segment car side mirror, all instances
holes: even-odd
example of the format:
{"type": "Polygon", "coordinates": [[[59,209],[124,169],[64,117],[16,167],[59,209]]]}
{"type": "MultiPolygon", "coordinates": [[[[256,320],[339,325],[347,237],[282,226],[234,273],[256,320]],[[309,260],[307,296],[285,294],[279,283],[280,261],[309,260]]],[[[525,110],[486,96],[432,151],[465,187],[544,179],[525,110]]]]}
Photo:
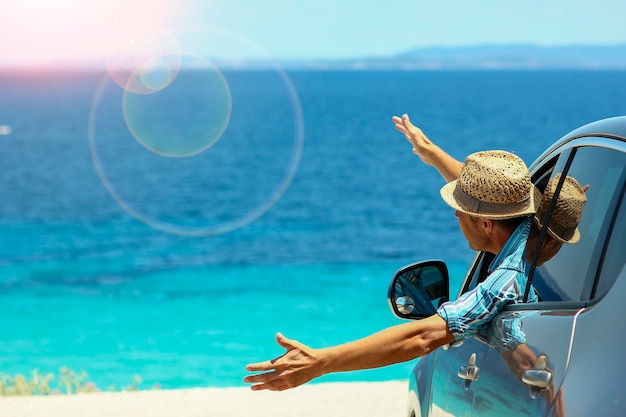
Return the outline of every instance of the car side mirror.
{"type": "Polygon", "coordinates": [[[433,315],[441,304],[449,300],[449,280],[447,266],[443,261],[433,260],[420,262],[403,267],[395,274],[390,284],[388,292],[388,301],[391,309],[397,317],[405,319],[422,319],[433,315]]]}

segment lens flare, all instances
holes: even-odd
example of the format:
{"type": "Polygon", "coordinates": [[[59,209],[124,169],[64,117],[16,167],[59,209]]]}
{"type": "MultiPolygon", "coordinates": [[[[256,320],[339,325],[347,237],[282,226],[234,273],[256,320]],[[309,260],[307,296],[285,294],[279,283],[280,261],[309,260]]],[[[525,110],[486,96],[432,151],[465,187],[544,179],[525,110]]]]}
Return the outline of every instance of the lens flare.
{"type": "MultiPolygon", "coordinates": [[[[225,130],[230,118],[232,103],[229,87],[221,72],[213,65],[201,57],[187,55],[184,63],[194,70],[179,72],[178,79],[165,88],[151,94],[137,94],[126,89],[123,96],[123,111],[126,123],[130,131],[137,141],[151,151],[164,156],[175,157],[191,156],[207,149],[217,141],[225,130]]],[[[133,83],[133,77],[141,77],[141,74],[136,74],[128,81],[133,83]]]]}
{"type": "Polygon", "coordinates": [[[98,87],[92,103],[89,121],[89,145],[94,166],[104,186],[114,200],[130,215],[152,227],[165,232],[185,236],[206,236],[226,233],[246,225],[263,215],[281,198],[296,173],[302,152],[304,137],[303,117],[297,93],[285,71],[262,49],[239,35],[208,28],[194,28],[187,32],[176,32],[176,39],[180,49],[172,57],[161,50],[157,53],[128,53],[138,59],[120,59],[115,71],[108,71],[98,87]],[[187,36],[204,39],[202,51],[187,41],[187,36]],[[122,71],[121,62],[129,65],[122,71]],[[220,55],[221,50],[232,55],[220,55]]]}

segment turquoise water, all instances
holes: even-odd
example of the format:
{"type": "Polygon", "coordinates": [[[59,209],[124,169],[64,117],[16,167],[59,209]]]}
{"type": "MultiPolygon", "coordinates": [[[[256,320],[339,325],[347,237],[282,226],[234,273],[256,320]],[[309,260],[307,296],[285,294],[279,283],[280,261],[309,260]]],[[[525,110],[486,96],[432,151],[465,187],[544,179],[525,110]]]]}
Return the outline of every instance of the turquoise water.
{"type": "MultiPolygon", "coordinates": [[[[386,301],[387,285],[398,266],[393,264],[363,264],[352,265],[250,266],[221,266],[166,270],[145,274],[132,280],[110,277],[96,285],[78,282],[64,285],[38,285],[0,294],[0,300],[5,316],[0,353],[0,368],[6,373],[27,373],[34,368],[44,372],[56,371],[61,364],[77,371],[84,370],[100,388],[129,385],[135,373],[142,377],[144,388],[157,384],[165,388],[242,385],[245,364],[275,357],[282,353],[272,337],[277,331],[315,347],[347,342],[401,321],[391,314],[386,301]]],[[[408,363],[381,369],[323,377],[319,381],[386,380],[407,378],[412,365],[408,363]]],[[[457,281],[464,271],[464,265],[453,264],[450,272],[457,281]]]]}

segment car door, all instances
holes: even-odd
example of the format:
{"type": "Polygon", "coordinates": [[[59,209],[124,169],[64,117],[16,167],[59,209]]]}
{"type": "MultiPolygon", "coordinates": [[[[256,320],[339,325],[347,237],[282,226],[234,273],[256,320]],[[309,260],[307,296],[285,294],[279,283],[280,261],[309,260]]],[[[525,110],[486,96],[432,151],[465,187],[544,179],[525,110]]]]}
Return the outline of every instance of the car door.
{"type": "MultiPolygon", "coordinates": [[[[562,409],[559,387],[567,368],[570,343],[576,317],[580,313],[580,309],[553,310],[548,309],[525,312],[504,312],[492,324],[492,330],[502,338],[491,340],[492,346],[487,347],[479,364],[482,379],[477,381],[472,415],[479,416],[545,416],[547,412],[553,408],[562,409]]],[[[558,411],[554,416],[563,416],[558,411]]]]}
{"type": "Polygon", "coordinates": [[[431,397],[432,407],[427,416],[481,416],[485,417],[509,415],[514,416],[544,416],[557,396],[557,381],[562,380],[566,368],[573,326],[579,309],[553,309],[506,311],[495,318],[487,333],[480,337],[466,339],[461,346],[451,348],[447,350],[439,349],[433,359],[434,363],[431,384],[431,397]],[[550,373],[550,384],[544,389],[536,389],[533,393],[523,379],[533,378],[533,370],[550,373]],[[471,365],[478,371],[478,378],[470,382],[461,376],[471,365]]]}

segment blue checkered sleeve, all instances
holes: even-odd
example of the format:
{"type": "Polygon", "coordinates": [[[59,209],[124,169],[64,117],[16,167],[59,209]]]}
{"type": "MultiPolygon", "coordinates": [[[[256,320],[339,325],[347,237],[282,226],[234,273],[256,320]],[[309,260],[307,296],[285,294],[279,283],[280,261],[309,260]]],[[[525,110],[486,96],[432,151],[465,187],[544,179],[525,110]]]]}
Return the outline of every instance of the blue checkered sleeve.
{"type": "Polygon", "coordinates": [[[522,272],[512,269],[500,269],[495,271],[483,282],[470,291],[464,294],[455,301],[445,303],[436,311],[447,323],[449,329],[457,341],[474,336],[480,329],[489,324],[492,319],[503,310],[506,305],[522,301],[524,289],[520,284],[525,284],[526,278],[522,272]]]}

